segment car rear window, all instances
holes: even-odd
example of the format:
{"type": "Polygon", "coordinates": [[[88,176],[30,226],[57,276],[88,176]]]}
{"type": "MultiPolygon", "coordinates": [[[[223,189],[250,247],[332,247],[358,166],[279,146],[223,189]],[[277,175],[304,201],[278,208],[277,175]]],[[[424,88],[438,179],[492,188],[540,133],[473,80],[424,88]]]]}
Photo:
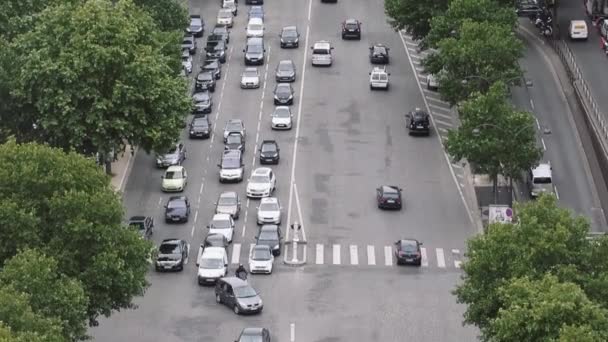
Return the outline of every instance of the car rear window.
{"type": "Polygon", "coordinates": [[[401,250],[408,252],[415,252],[417,251],[417,247],[415,243],[416,242],[406,241],[402,241],[401,244],[401,250]]]}
{"type": "Polygon", "coordinates": [[[585,25],[577,24],[579,25],[574,25],[574,29],[579,30],[585,30],[586,28],[586,26],[585,25]]]}
{"type": "Polygon", "coordinates": [[[168,244],[162,244],[159,248],[159,252],[162,254],[179,254],[180,252],[179,245],[177,244],[170,244],[166,243],[168,244]]]}

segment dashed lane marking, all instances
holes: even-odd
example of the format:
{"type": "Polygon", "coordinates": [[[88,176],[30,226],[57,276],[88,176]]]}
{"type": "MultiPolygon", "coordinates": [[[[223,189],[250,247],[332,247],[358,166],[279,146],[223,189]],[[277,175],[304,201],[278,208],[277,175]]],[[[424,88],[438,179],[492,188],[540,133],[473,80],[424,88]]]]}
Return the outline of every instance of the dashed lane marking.
{"type": "Polygon", "coordinates": [[[241,247],[241,244],[237,243],[234,243],[233,246],[232,250],[231,263],[233,264],[237,264],[239,263],[241,247]]]}

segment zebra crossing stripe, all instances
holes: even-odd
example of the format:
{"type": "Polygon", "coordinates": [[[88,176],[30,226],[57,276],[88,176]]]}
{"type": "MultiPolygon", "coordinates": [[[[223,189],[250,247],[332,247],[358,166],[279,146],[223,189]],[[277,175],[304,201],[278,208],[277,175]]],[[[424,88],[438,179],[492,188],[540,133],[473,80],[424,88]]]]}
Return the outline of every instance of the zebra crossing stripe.
{"type": "Polygon", "coordinates": [[[350,245],[350,257],[351,265],[358,265],[358,246],[356,245],[350,245]]]}
{"type": "Polygon", "coordinates": [[[384,249],[385,261],[385,265],[387,266],[391,266],[392,264],[392,247],[390,246],[385,246],[384,249]]]}
{"type": "Polygon", "coordinates": [[[318,265],[323,264],[324,260],[324,245],[322,244],[316,244],[316,264],[318,265]]]}
{"type": "Polygon", "coordinates": [[[237,243],[234,243],[233,246],[232,250],[231,263],[233,264],[237,264],[239,263],[241,247],[241,244],[237,243]]]}
{"type": "Polygon", "coordinates": [[[443,248],[436,248],[437,264],[438,267],[441,268],[446,268],[445,259],[443,248]]]}
{"type": "Polygon", "coordinates": [[[421,250],[421,266],[424,267],[428,267],[428,262],[427,251],[425,247],[422,247],[421,250]]]}
{"type": "Polygon", "coordinates": [[[375,247],[372,245],[368,245],[367,248],[367,253],[368,265],[376,265],[375,254],[375,247]]]}
{"type": "Polygon", "coordinates": [[[458,249],[452,249],[452,253],[454,257],[455,258],[454,263],[455,268],[461,268],[461,266],[462,262],[459,260],[460,256],[460,250],[458,249]]]}
{"type": "Polygon", "coordinates": [[[334,244],[333,247],[333,263],[334,265],[338,265],[341,264],[340,255],[340,245],[338,244],[334,244]]]}

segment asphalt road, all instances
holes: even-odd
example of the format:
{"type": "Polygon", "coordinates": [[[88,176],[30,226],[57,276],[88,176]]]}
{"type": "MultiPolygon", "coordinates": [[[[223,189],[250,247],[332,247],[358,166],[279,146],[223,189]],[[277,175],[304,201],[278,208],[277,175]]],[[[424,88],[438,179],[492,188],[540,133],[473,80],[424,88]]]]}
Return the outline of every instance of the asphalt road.
{"type": "MultiPolygon", "coordinates": [[[[366,340],[475,341],[476,329],[461,326],[463,307],[457,304],[450,292],[460,277],[459,263],[464,253],[466,238],[476,232],[469,219],[437,137],[408,137],[403,114],[413,107],[425,107],[401,38],[386,24],[382,0],[354,0],[322,5],[318,0],[268,0],[265,9],[267,64],[259,69],[266,83],[258,90],[240,90],[240,74],[244,68],[242,49],[245,43],[246,6],[242,3],[231,36],[229,56],[214,96],[215,106],[211,117],[214,124],[214,138],[202,141],[183,138],[189,153],[185,164],[190,178],[185,193],[193,203],[190,223],[166,225],[163,221],[163,205],[170,195],[159,192],[162,171],[154,168],[154,157],[138,152],[124,195],[127,215],[143,214],[155,217],[157,224],[154,241],[175,237],[187,240],[191,245],[190,261],[195,259],[198,246],[206,234],[205,227],[213,212],[213,203],[221,191],[234,190],[242,194],[243,208],[230,252],[231,272],[239,261],[246,264],[248,247],[254,242],[256,201],[245,200],[245,184],[219,184],[217,164],[223,147],[221,136],[225,122],[231,118],[243,118],[248,132],[245,161],[247,176],[257,165],[256,144],[267,138],[277,139],[281,148],[281,163],[273,168],[278,178],[276,195],[283,204],[283,232],[288,234],[287,223],[301,222],[307,238],[308,265],[297,268],[288,267],[276,259],[274,273],[269,276],[251,276],[251,284],[260,291],[265,307],[261,315],[243,317],[234,315],[230,309],[216,304],[212,288],[200,288],[196,282],[196,268],[192,261],[182,273],[149,273],[151,286],[145,296],[137,299],[138,309],[116,313],[89,331],[96,341],[233,341],[244,326],[266,326],[276,341],[357,341],[366,340]],[[272,111],[273,70],[280,59],[293,59],[298,69],[295,102],[292,108],[296,122],[293,131],[271,132],[269,115],[272,111]],[[386,92],[369,90],[368,73],[372,68],[367,56],[369,46],[376,40],[391,46],[391,90],[386,92]],[[395,267],[391,247],[394,241],[405,237],[414,237],[424,242],[423,267],[395,267]],[[375,188],[382,184],[398,184],[404,189],[405,209],[398,212],[381,212],[375,206],[375,188]],[[310,66],[310,46],[319,39],[329,39],[334,45],[335,64],[327,69],[310,66]],[[341,41],[338,24],[349,16],[363,21],[363,39],[359,41],[341,41]],[[297,24],[301,34],[299,49],[280,49],[277,36],[281,26],[297,24]]],[[[191,12],[203,14],[209,30],[213,25],[220,1],[191,0],[191,12]]],[[[206,38],[198,40],[200,50],[206,38]]]]}

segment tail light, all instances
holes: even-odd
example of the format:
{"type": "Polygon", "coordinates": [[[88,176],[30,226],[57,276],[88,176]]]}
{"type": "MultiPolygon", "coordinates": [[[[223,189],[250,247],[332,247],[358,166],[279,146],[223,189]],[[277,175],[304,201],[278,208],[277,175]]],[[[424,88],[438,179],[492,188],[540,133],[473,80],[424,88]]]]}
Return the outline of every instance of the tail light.
{"type": "Polygon", "coordinates": [[[399,256],[405,256],[405,253],[401,251],[399,252],[399,256]]]}

